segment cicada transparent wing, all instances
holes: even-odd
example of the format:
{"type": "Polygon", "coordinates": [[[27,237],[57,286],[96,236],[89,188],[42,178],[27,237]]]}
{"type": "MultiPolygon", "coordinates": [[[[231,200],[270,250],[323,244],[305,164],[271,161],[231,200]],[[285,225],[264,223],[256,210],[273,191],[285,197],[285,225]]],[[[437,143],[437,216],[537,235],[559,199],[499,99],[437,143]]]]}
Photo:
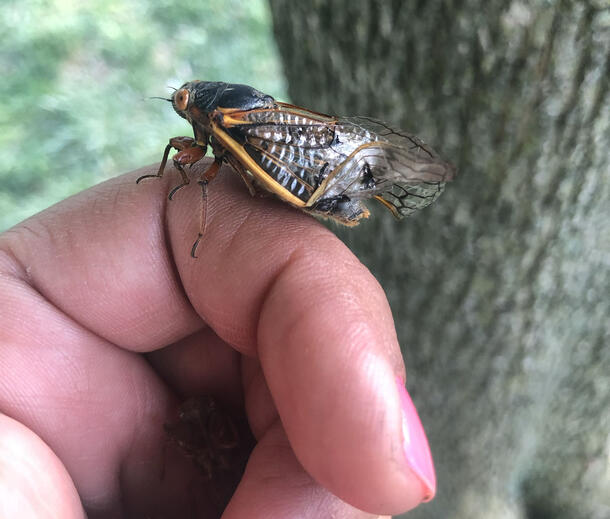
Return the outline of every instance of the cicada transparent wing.
{"type": "Polygon", "coordinates": [[[325,197],[331,197],[343,195],[353,200],[359,200],[375,197],[394,213],[397,218],[408,216],[434,202],[443,191],[445,183],[455,177],[455,167],[441,158],[436,152],[417,137],[404,131],[395,129],[384,123],[367,117],[352,117],[339,119],[336,128],[340,143],[334,147],[338,150],[342,148],[345,159],[329,176],[325,188],[325,197]]]}

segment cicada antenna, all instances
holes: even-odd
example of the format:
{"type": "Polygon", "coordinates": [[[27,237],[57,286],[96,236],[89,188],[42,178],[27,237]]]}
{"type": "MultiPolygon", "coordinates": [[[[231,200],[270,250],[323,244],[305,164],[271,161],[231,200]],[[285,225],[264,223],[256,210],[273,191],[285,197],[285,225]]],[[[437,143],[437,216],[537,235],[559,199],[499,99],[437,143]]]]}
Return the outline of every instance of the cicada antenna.
{"type": "MultiPolygon", "coordinates": [[[[149,97],[149,99],[159,99],[164,100],[170,102],[172,102],[172,98],[166,98],[155,96],[151,96],[153,97],[149,97]]],[[[171,86],[167,86],[167,88],[168,88],[174,91],[174,92],[178,90],[177,89],[171,86]]]]}

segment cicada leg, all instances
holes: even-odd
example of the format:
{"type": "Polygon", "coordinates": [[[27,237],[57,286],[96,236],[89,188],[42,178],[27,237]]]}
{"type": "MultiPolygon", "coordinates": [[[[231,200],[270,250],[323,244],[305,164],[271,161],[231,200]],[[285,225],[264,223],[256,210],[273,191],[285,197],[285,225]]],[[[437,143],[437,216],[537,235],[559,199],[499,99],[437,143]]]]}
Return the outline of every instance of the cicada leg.
{"type": "Polygon", "coordinates": [[[140,177],[135,181],[137,183],[146,178],[162,178],[169,154],[172,148],[178,150],[172,159],[175,167],[182,177],[182,183],[171,190],[168,197],[171,201],[176,192],[181,188],[189,184],[190,181],[184,169],[184,165],[191,165],[202,159],[206,155],[207,146],[201,146],[191,137],[181,136],[183,137],[175,137],[171,139],[165,149],[163,157],[157,174],[153,175],[145,175],[140,177]]]}
{"type": "Polygon", "coordinates": [[[369,211],[362,201],[358,200],[352,200],[344,195],[330,198],[323,198],[319,200],[309,208],[303,208],[304,211],[320,216],[334,220],[346,226],[353,226],[358,225],[360,220],[364,218],[368,218],[370,214],[369,211]]]}
{"type": "Polygon", "coordinates": [[[217,157],[203,175],[202,178],[198,183],[202,189],[202,196],[200,214],[200,224],[198,236],[191,249],[191,257],[198,258],[195,254],[199,244],[205,232],[207,221],[207,213],[206,209],[207,203],[207,185],[217,174],[222,163],[222,159],[217,157]]]}

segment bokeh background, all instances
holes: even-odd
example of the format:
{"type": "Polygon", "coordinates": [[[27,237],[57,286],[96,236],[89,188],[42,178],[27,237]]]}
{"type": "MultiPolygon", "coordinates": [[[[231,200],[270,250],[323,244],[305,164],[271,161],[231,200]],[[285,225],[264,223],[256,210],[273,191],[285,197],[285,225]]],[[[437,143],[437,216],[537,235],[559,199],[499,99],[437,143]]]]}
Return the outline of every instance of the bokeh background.
{"type": "Polygon", "coordinates": [[[189,134],[188,124],[176,115],[169,104],[149,97],[167,95],[174,88],[191,79],[220,80],[254,85],[266,93],[285,99],[286,88],[272,34],[269,8],[265,0],[222,0],[144,2],[136,0],[96,0],[84,2],[65,0],[3,0],[0,4],[0,203],[0,231],[70,195],[110,177],[159,160],[170,136],[189,134]]]}

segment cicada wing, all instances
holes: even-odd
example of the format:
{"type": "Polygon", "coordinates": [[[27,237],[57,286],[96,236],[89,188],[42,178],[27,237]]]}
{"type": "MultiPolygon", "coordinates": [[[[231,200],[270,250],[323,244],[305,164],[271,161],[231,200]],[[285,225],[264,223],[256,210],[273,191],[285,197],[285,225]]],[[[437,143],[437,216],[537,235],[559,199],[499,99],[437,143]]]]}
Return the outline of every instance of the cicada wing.
{"type": "Polygon", "coordinates": [[[279,104],[279,108],[256,110],[235,114],[231,114],[230,118],[224,118],[231,123],[227,128],[231,135],[242,144],[244,150],[269,177],[304,202],[310,198],[318,184],[321,172],[328,168],[329,155],[333,154],[330,148],[334,135],[333,125],[336,120],[327,116],[289,105],[279,104]]]}
{"type": "Polygon", "coordinates": [[[354,204],[341,220],[352,221],[346,214],[365,214],[360,201],[375,197],[379,199],[398,217],[407,216],[433,202],[441,194],[444,183],[454,177],[455,168],[441,158],[437,153],[415,136],[393,128],[384,123],[365,117],[335,118],[290,105],[280,104],[276,107],[226,114],[223,119],[225,128],[260,169],[259,175],[265,175],[310,207],[334,215],[351,200],[354,204]]]}
{"type": "Polygon", "coordinates": [[[411,185],[400,184],[396,183],[391,185],[390,189],[383,192],[378,196],[397,218],[407,217],[431,204],[441,195],[444,190],[445,182],[424,182],[419,184],[411,185]]]}
{"type": "Polygon", "coordinates": [[[340,118],[336,130],[345,135],[358,135],[363,142],[347,156],[328,183],[327,190],[330,196],[344,195],[355,200],[375,197],[381,200],[399,218],[408,216],[434,202],[443,191],[445,182],[454,179],[456,171],[455,167],[441,158],[439,154],[417,137],[401,130],[397,130],[384,123],[365,117],[340,118]]]}

